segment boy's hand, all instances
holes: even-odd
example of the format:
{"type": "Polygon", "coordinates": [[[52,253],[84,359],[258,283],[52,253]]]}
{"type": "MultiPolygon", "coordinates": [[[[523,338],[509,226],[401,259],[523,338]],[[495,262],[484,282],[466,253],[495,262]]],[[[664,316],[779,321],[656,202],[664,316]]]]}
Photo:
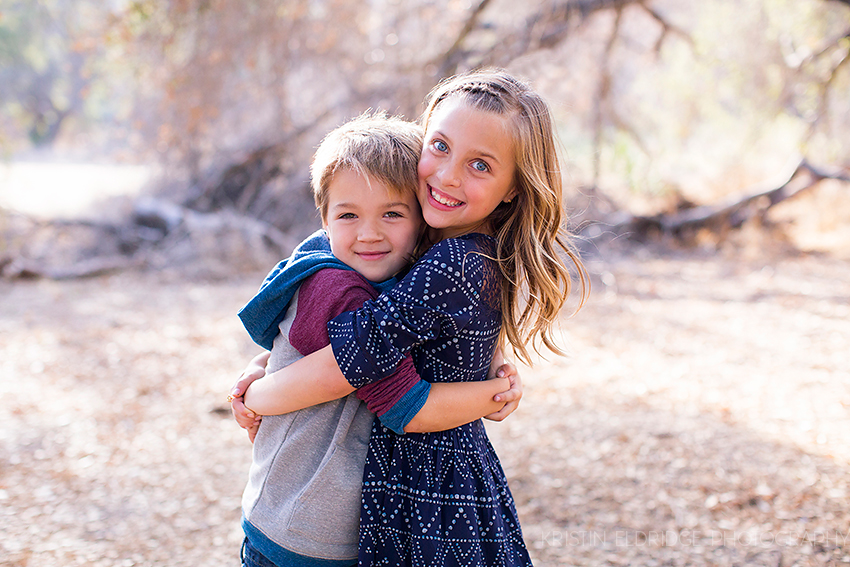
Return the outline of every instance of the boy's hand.
{"type": "Polygon", "coordinates": [[[270,351],[264,351],[252,359],[242,373],[237,381],[231,389],[230,396],[234,398],[242,397],[250,384],[254,381],[265,376],[265,369],[271,354],[270,351]]]}
{"type": "Polygon", "coordinates": [[[257,415],[243,404],[243,397],[231,398],[231,407],[232,413],[239,426],[248,431],[249,439],[253,442],[260,424],[262,417],[257,415]]]}
{"type": "Polygon", "coordinates": [[[495,421],[502,421],[517,409],[523,393],[522,383],[516,367],[511,362],[506,362],[499,367],[496,373],[498,377],[507,377],[510,382],[510,389],[493,397],[494,401],[506,403],[501,410],[483,417],[487,419],[495,421]]]}
{"type": "Polygon", "coordinates": [[[265,376],[265,367],[271,352],[265,352],[253,358],[232,388],[228,398],[231,404],[231,411],[239,426],[247,430],[249,438],[252,444],[257,433],[262,417],[256,414],[244,405],[244,393],[252,382],[265,376]]]}
{"type": "Polygon", "coordinates": [[[259,428],[259,420],[256,425],[246,428],[250,442],[253,443],[258,432],[259,428]]]}

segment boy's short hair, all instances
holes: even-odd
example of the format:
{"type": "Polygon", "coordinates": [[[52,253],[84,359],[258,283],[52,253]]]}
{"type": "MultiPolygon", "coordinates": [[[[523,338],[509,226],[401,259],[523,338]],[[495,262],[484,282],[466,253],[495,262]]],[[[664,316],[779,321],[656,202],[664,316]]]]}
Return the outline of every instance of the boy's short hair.
{"type": "Polygon", "coordinates": [[[418,186],[417,167],[422,148],[423,136],[422,127],[398,117],[391,117],[382,112],[368,112],[332,130],[322,141],[315,154],[311,167],[311,179],[315,202],[324,222],[327,216],[329,187],[334,175],[340,170],[349,169],[382,182],[390,189],[401,193],[409,191],[415,194],[418,186]]]}

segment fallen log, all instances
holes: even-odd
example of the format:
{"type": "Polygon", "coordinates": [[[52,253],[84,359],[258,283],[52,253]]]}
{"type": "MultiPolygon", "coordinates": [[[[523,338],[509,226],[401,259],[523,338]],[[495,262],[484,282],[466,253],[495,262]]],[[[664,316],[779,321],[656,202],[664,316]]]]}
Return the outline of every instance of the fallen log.
{"type": "Polygon", "coordinates": [[[31,226],[20,229],[14,240],[22,244],[0,257],[0,277],[8,279],[46,279],[61,280],[91,277],[133,268],[162,269],[179,269],[191,274],[219,275],[271,266],[291,251],[299,239],[257,219],[225,210],[214,213],[201,213],[164,200],[145,198],[138,201],[131,217],[117,224],[85,220],[31,221],[31,226]]]}
{"type": "Polygon", "coordinates": [[[121,256],[97,257],[82,260],[71,265],[59,267],[53,267],[31,260],[20,258],[12,260],[3,266],[2,277],[10,279],[47,279],[58,280],[75,279],[93,277],[124,270],[142,265],[143,262],[138,259],[121,256]]]}
{"type": "Polygon", "coordinates": [[[648,216],[634,215],[620,212],[600,222],[590,224],[582,230],[582,235],[592,240],[606,235],[620,237],[643,239],[654,233],[661,236],[683,237],[705,228],[719,232],[725,230],[740,228],[747,221],[757,218],[763,219],[767,212],[777,204],[793,197],[815,186],[824,179],[833,179],[850,183],[850,175],[844,171],[836,168],[826,169],[814,166],[803,159],[788,179],[778,187],[758,191],[724,203],[685,208],[672,213],[662,213],[648,216]]]}

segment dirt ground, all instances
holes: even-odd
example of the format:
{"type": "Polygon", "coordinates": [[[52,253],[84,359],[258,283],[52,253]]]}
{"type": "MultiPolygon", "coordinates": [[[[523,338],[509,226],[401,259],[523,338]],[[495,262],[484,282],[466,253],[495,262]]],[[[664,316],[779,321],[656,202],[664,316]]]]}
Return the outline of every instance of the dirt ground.
{"type": "MultiPolygon", "coordinates": [[[[724,252],[651,252],[638,248],[589,261],[595,287],[587,307],[561,326],[571,355],[521,369],[526,392],[520,409],[505,423],[487,425],[510,480],[530,550],[538,567],[624,565],[850,565],[850,261],[822,255],[786,254],[767,257],[733,248],[724,252]]],[[[77,281],[0,281],[0,469],[0,566],[238,566],[240,498],[250,458],[250,443],[229,416],[224,396],[245,363],[255,352],[234,313],[256,288],[264,273],[246,274],[231,280],[192,282],[167,273],[128,273],[77,281]]]]}

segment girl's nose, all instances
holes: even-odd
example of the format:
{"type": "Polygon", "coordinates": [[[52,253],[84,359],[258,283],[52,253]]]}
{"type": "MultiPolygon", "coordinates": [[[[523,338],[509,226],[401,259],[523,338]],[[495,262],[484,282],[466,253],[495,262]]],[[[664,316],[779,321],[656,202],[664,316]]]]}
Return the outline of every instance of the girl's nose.
{"type": "Polygon", "coordinates": [[[439,171],[439,179],[441,184],[446,187],[457,187],[460,183],[460,166],[452,160],[447,160],[442,166],[439,171]]]}

